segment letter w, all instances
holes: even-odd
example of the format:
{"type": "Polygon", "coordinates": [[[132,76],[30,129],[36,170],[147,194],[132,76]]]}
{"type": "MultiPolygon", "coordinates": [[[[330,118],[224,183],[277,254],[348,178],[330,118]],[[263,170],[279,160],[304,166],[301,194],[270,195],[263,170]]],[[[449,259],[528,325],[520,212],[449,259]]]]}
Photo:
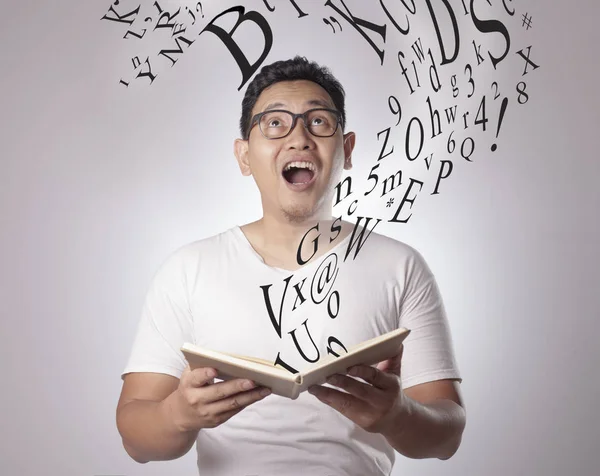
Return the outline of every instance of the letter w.
{"type": "Polygon", "coordinates": [[[457,107],[457,105],[456,105],[452,108],[453,107],[447,108],[445,110],[448,123],[448,124],[453,123],[455,122],[457,107]]]}
{"type": "Polygon", "coordinates": [[[344,263],[345,262],[353,247],[357,242],[357,249],[353,259],[356,259],[357,255],[364,243],[370,235],[376,226],[382,219],[377,219],[377,221],[369,233],[364,238],[365,231],[368,227],[369,222],[372,218],[367,216],[365,223],[365,227],[360,230],[358,238],[355,240],[354,238],[356,234],[358,228],[363,217],[358,217],[357,221],[352,232],[352,235],[349,242],[344,259],[344,263]]]}

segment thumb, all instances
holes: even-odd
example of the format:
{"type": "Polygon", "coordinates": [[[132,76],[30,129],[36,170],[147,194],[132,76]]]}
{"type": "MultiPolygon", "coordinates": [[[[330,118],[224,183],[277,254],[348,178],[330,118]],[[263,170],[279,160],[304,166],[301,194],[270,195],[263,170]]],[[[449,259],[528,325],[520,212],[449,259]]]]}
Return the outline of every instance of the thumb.
{"type": "Polygon", "coordinates": [[[380,362],[377,364],[376,368],[381,371],[386,372],[389,368],[391,359],[387,359],[387,360],[380,362]]]}
{"type": "Polygon", "coordinates": [[[202,387],[206,385],[210,385],[214,383],[214,373],[211,373],[213,369],[211,368],[196,368],[187,373],[185,380],[185,385],[191,387],[202,387]]]}
{"type": "Polygon", "coordinates": [[[384,372],[389,372],[394,373],[399,375],[400,371],[401,362],[403,351],[403,344],[401,346],[398,353],[392,357],[388,359],[377,364],[377,369],[378,369],[384,372]]]}

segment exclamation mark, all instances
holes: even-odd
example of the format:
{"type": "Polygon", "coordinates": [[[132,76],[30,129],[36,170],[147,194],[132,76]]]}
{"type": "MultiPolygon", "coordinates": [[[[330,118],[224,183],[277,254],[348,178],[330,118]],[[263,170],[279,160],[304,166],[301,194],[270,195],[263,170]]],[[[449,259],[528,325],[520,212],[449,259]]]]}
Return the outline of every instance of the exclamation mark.
{"type": "MultiPolygon", "coordinates": [[[[508,99],[509,98],[505,97],[502,102],[500,110],[499,118],[496,135],[497,140],[498,136],[508,104],[508,99]]],[[[496,143],[494,143],[491,147],[492,152],[496,151],[497,147],[496,143]]]]}

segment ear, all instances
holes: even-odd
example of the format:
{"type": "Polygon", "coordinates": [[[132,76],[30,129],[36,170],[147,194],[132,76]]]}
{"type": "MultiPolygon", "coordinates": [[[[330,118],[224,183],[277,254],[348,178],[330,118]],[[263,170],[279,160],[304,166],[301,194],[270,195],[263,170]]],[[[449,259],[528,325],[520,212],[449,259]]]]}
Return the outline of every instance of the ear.
{"type": "Polygon", "coordinates": [[[234,153],[236,157],[242,175],[247,176],[253,175],[252,174],[250,166],[248,159],[248,149],[249,145],[247,140],[239,139],[234,140],[234,153]]]}
{"type": "Polygon", "coordinates": [[[352,154],[355,144],[355,132],[349,132],[344,135],[344,154],[345,158],[344,163],[344,169],[349,171],[352,167],[352,162],[351,158],[352,154]]]}

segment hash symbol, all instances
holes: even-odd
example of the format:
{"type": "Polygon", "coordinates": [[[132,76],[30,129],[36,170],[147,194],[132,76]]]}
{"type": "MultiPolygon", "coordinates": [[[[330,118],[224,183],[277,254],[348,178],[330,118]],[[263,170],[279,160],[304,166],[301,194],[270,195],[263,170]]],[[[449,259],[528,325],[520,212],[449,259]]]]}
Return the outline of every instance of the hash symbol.
{"type": "Polygon", "coordinates": [[[522,25],[524,28],[525,26],[528,31],[532,26],[532,16],[529,16],[528,13],[524,13],[526,14],[522,15],[523,21],[522,25]]]}
{"type": "Polygon", "coordinates": [[[387,203],[387,207],[391,207],[392,203],[393,205],[394,200],[392,197],[387,203]]]}

